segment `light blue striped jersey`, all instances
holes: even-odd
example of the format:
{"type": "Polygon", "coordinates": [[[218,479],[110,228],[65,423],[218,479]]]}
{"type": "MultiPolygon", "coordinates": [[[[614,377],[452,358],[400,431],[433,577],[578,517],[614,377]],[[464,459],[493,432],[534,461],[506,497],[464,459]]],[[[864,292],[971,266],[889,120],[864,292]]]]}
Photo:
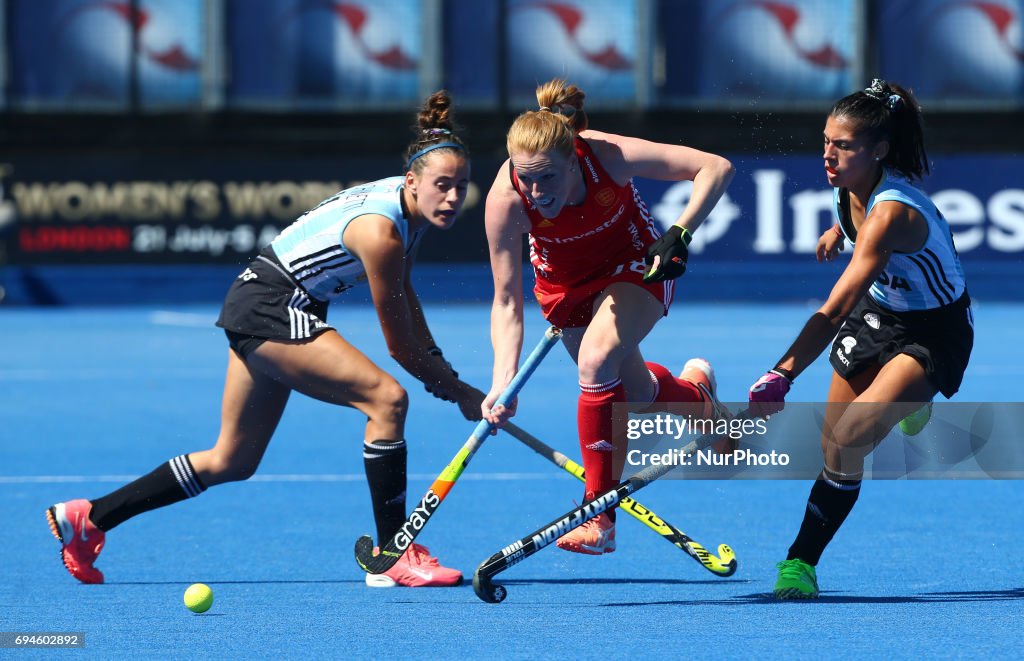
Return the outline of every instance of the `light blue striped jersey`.
{"type": "MultiPolygon", "coordinates": [[[[940,212],[925,193],[901,179],[891,178],[885,173],[869,198],[866,210],[868,216],[876,202],[895,201],[910,207],[923,216],[928,228],[928,237],[923,247],[915,253],[892,253],[885,268],[870,288],[870,296],[884,308],[895,311],[906,311],[931,309],[950,304],[958,300],[965,290],[965,278],[948,224],[940,212]]],[[[849,214],[848,191],[836,188],[834,192],[834,211],[845,237],[853,244],[856,238],[856,232],[849,214]]]]}
{"type": "Polygon", "coordinates": [[[404,176],[383,179],[346,189],[325,200],[298,218],[269,244],[280,262],[297,283],[301,285],[311,297],[324,301],[331,300],[353,286],[366,281],[367,277],[362,262],[347,250],[342,239],[344,231],[352,220],[360,216],[372,214],[384,216],[392,221],[402,240],[407,256],[423,235],[422,230],[410,233],[408,219],[404,216],[401,200],[404,176]]]}

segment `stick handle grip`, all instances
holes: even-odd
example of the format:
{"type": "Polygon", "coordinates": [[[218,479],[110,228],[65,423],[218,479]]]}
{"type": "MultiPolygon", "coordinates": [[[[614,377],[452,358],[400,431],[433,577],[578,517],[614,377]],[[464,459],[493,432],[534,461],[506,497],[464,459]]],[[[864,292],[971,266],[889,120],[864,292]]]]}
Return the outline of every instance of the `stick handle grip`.
{"type": "MultiPolygon", "coordinates": [[[[494,405],[507,406],[514,400],[543,360],[553,347],[561,338],[562,330],[552,326],[545,331],[544,335],[522,365],[509,384],[501,394],[494,405]]],[[[493,426],[487,419],[482,419],[475,428],[472,437],[478,439],[484,439],[492,430],[493,426]]]]}

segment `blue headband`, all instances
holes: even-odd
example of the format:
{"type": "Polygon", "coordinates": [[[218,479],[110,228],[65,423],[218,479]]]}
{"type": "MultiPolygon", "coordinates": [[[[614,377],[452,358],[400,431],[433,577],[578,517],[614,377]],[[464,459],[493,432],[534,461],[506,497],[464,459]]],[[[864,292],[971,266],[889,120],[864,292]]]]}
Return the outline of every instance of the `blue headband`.
{"type": "Polygon", "coordinates": [[[443,148],[454,148],[460,150],[465,149],[462,145],[451,141],[447,141],[434,144],[424,148],[414,153],[409,159],[406,170],[410,170],[414,162],[419,158],[433,150],[443,148]]]}

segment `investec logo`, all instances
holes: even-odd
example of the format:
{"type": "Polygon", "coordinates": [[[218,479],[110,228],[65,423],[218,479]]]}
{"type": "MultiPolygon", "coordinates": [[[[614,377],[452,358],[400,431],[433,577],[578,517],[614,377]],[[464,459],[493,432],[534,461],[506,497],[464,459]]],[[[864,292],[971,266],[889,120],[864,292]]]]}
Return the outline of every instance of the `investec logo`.
{"type": "Polygon", "coordinates": [[[598,226],[581,234],[567,237],[547,237],[530,235],[540,241],[558,244],[560,245],[573,242],[599,233],[611,227],[621,218],[625,211],[625,205],[620,205],[615,214],[605,222],[598,226]]]}
{"type": "Polygon", "coordinates": [[[441,500],[430,488],[408,519],[395,536],[395,545],[397,549],[403,551],[411,545],[418,533],[426,523],[440,504],[441,500]]]}
{"type": "MultiPolygon", "coordinates": [[[[725,192],[708,215],[689,247],[690,253],[703,251],[709,244],[726,240],[730,232],[740,227],[745,237],[751,234],[751,218],[753,218],[753,252],[760,254],[814,254],[822,231],[834,223],[833,192],[831,188],[823,188],[821,179],[808,177],[806,173],[813,170],[801,159],[788,162],[785,168],[752,169],[749,176],[753,186],[737,188],[737,183],[747,170],[741,167],[732,185],[733,193],[725,192]]],[[[985,246],[1000,253],[1024,251],[1024,188],[1015,186],[993,191],[985,198],[968,192],[971,187],[988,188],[982,176],[974,176],[956,188],[929,190],[930,198],[943,214],[952,229],[957,249],[960,254],[985,246]]],[[[687,180],[670,185],[651,209],[662,228],[668,228],[681,214],[691,194],[694,182],[687,180]]]]}
{"type": "Polygon", "coordinates": [[[586,521],[593,518],[619,502],[619,495],[617,491],[613,491],[585,505],[575,513],[567,516],[543,530],[534,535],[531,539],[537,549],[543,548],[556,540],[571,530],[581,525],[586,521]]]}

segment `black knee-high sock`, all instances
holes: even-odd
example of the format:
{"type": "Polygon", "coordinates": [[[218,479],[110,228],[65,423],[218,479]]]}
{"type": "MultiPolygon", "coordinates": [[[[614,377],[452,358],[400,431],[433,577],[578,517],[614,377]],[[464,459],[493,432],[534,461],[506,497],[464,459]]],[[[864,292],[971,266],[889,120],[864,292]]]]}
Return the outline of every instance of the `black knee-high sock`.
{"type": "Polygon", "coordinates": [[[862,479],[854,479],[834,473],[825,467],[812,487],[804,517],[798,535],[789,550],[787,559],[799,558],[811,565],[817,565],[824,550],[847,517],[858,498],[862,479]]]}
{"type": "Polygon", "coordinates": [[[395,535],[406,520],[407,454],[406,441],[378,440],[364,443],[364,464],[369,486],[377,533],[378,544],[383,545],[395,535]]]}
{"type": "Polygon", "coordinates": [[[101,530],[108,531],[127,520],[142,513],[178,502],[187,498],[194,497],[206,490],[196,474],[187,455],[180,455],[161,465],[150,473],[101,498],[93,500],[89,519],[101,530]]]}

